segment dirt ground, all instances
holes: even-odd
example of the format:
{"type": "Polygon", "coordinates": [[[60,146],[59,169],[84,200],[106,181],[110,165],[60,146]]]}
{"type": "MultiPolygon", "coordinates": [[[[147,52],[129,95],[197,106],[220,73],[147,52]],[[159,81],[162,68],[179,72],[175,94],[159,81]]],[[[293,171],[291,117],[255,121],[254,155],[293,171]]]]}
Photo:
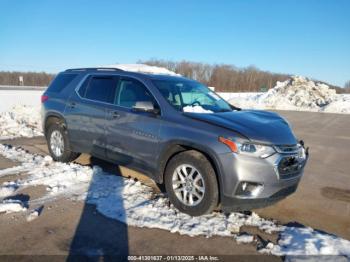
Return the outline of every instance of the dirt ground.
{"type": "MultiPolygon", "coordinates": [[[[131,255],[158,255],[246,255],[239,258],[249,260],[257,258],[256,244],[237,244],[232,238],[216,237],[207,238],[184,236],[157,229],[139,228],[127,226],[115,220],[109,219],[96,212],[94,206],[69,200],[57,200],[45,206],[39,218],[30,222],[26,221],[24,215],[20,213],[4,214],[0,215],[0,255],[16,254],[55,255],[69,256],[78,253],[87,253],[93,255],[111,253],[122,256],[131,255]]],[[[261,216],[278,220],[283,223],[296,222],[350,239],[350,160],[349,156],[350,140],[350,116],[337,114],[329,114],[279,111],[292,125],[297,136],[305,141],[310,148],[310,159],[305,171],[305,174],[296,193],[284,200],[272,206],[263,209],[255,210],[261,216]]],[[[46,144],[43,138],[37,138],[31,139],[22,138],[0,142],[22,147],[32,153],[47,154],[46,144]]],[[[114,166],[101,161],[101,166],[109,171],[120,175],[137,177],[144,183],[153,187],[155,191],[159,190],[155,184],[145,176],[124,168],[117,172],[114,166]]],[[[22,197],[28,197],[32,200],[41,196],[45,189],[40,187],[27,188],[25,192],[20,192],[22,197]]],[[[8,168],[17,164],[0,156],[0,169],[8,168]]],[[[88,155],[84,155],[77,160],[82,164],[88,164],[90,159],[88,155]]],[[[277,257],[259,255],[259,260],[281,260],[277,257]]],[[[255,229],[243,228],[246,232],[256,233],[266,238],[261,232],[255,232],[255,229]]],[[[14,179],[14,177],[9,176],[0,178],[0,183],[14,179]]],[[[277,236],[267,236],[271,241],[276,241],[277,236]]],[[[224,257],[229,262],[233,257],[224,257]]],[[[25,173],[13,176],[24,176],[25,173]]]]}

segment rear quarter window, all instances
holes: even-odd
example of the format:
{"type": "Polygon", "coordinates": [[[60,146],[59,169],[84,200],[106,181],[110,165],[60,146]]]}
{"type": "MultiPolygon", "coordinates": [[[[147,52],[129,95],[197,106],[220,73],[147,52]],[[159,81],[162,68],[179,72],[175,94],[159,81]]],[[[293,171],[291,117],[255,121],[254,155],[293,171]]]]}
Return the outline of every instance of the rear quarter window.
{"type": "Polygon", "coordinates": [[[53,80],[48,89],[49,92],[59,93],[60,92],[70,84],[75,78],[78,74],[58,74],[54,80],[53,80]]]}

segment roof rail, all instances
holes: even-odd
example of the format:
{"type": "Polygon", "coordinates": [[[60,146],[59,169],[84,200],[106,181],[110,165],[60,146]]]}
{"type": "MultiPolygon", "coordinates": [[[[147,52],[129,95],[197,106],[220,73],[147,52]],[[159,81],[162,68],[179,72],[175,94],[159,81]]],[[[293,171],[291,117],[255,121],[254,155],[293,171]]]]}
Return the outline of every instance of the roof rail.
{"type": "Polygon", "coordinates": [[[80,71],[124,71],[124,70],[116,68],[100,67],[96,67],[98,68],[78,68],[64,70],[67,72],[80,71]]]}

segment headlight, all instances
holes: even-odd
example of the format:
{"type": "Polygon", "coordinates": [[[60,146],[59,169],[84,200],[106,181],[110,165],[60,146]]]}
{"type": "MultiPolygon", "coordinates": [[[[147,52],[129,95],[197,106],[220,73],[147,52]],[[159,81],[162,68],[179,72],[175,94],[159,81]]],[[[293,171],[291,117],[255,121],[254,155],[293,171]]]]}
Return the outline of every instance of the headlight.
{"type": "Polygon", "coordinates": [[[248,143],[241,143],[243,144],[238,143],[238,146],[240,153],[252,155],[254,155],[261,158],[266,158],[272,155],[276,152],[272,146],[258,144],[248,143]]]}
{"type": "Polygon", "coordinates": [[[232,152],[255,156],[262,158],[266,158],[272,155],[276,152],[274,148],[271,146],[258,144],[247,142],[240,142],[229,139],[223,137],[219,137],[219,141],[223,143],[229,147],[230,148],[232,152]]]}

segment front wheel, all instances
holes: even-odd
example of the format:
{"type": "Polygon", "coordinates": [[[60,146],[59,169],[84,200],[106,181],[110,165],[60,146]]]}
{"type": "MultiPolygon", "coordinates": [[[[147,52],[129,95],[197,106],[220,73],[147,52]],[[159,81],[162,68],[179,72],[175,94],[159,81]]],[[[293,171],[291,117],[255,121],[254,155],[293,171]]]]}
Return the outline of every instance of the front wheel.
{"type": "Polygon", "coordinates": [[[204,214],[211,213],[218,204],[219,199],[218,186],[215,172],[209,160],[201,153],[197,151],[191,150],[190,151],[186,151],[174,156],[168,163],[165,173],[165,186],[171,202],[177,209],[192,216],[199,216],[204,214]]]}
{"type": "Polygon", "coordinates": [[[47,136],[47,142],[49,151],[51,156],[55,161],[64,162],[70,162],[74,160],[79,157],[80,154],[75,152],[70,151],[69,147],[69,143],[68,139],[67,132],[61,123],[57,122],[52,124],[48,127],[47,136]]]}

